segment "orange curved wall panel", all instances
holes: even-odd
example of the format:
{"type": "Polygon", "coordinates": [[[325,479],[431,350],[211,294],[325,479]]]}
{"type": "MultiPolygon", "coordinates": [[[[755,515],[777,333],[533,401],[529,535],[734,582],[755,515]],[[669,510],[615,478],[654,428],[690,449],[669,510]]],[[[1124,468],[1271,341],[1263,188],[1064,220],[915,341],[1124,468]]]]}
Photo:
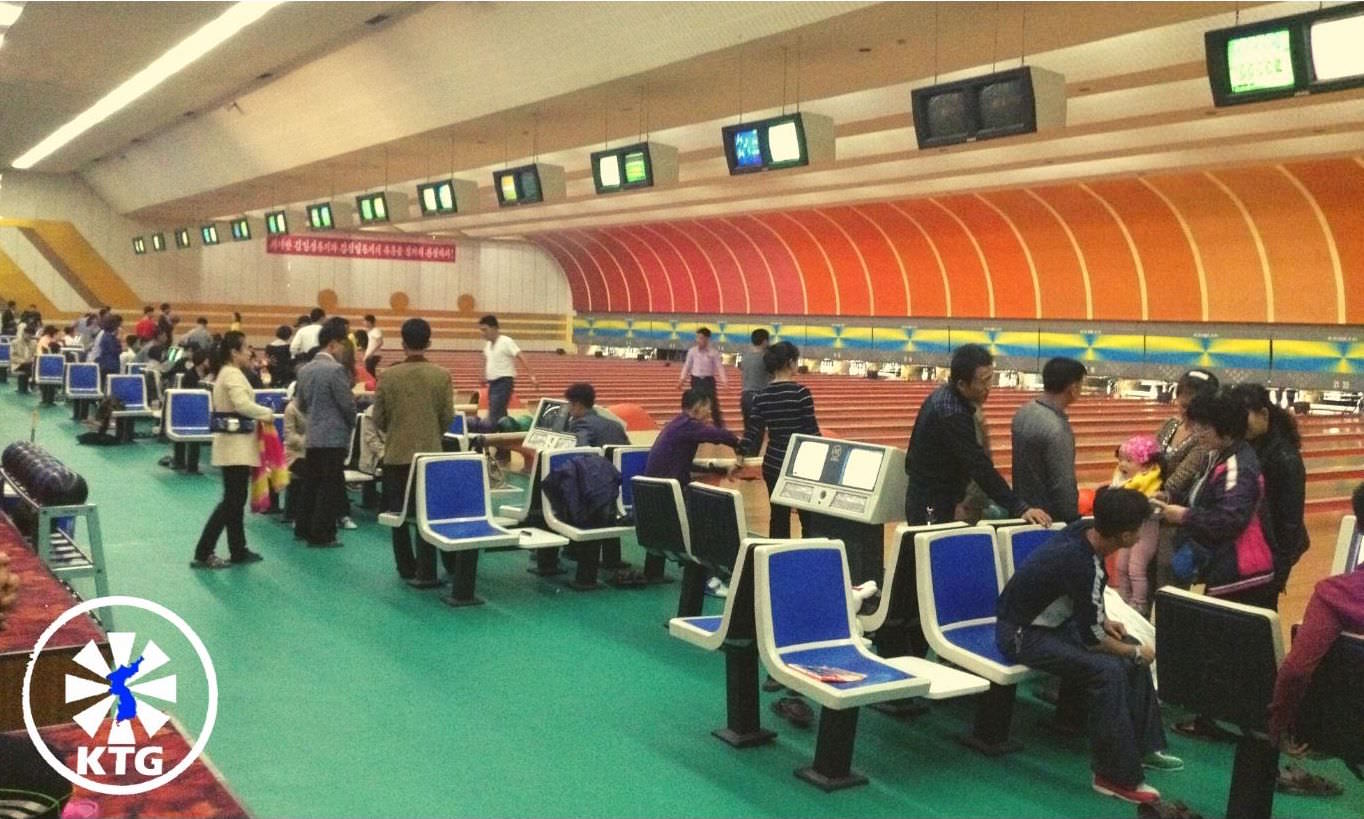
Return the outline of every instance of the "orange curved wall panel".
{"type": "Polygon", "coordinates": [[[577,311],[598,313],[976,318],[1123,321],[1341,324],[1364,321],[1364,157],[1348,157],[1151,175],[891,201],[538,233],[529,237],[556,258],[568,278],[577,311]]]}

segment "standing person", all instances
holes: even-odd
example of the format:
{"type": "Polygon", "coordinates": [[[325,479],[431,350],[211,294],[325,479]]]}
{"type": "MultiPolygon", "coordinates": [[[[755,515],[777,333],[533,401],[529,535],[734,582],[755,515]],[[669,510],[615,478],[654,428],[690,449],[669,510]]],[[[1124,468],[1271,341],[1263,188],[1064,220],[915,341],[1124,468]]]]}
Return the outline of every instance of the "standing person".
{"type": "MultiPolygon", "coordinates": [[[[448,370],[426,361],[424,354],[430,345],[431,331],[429,323],[420,317],[405,320],[400,330],[404,361],[386,368],[378,384],[373,410],[373,424],[385,437],[382,478],[383,506],[386,512],[401,513],[413,459],[418,453],[442,452],[442,437],[454,418],[452,383],[448,370]]],[[[408,522],[391,530],[392,546],[398,575],[414,587],[427,588],[439,585],[436,575],[434,547],[422,541],[420,556],[414,555],[408,522]]]]}
{"type": "MultiPolygon", "coordinates": [[[[1142,526],[1138,540],[1132,547],[1119,551],[1114,562],[1116,586],[1121,599],[1144,617],[1149,617],[1151,605],[1149,568],[1156,549],[1159,532],[1159,521],[1150,517],[1142,526]]],[[[1159,444],[1152,435],[1137,435],[1128,439],[1117,450],[1117,465],[1110,485],[1140,491],[1150,499],[1161,489],[1163,478],[1159,444]]]]}
{"type": "Polygon", "coordinates": [[[122,322],[121,316],[115,314],[106,317],[94,351],[95,361],[99,366],[102,384],[106,381],[108,375],[119,373],[122,345],[119,339],[119,332],[122,322]]]}
{"type": "Polygon", "coordinates": [[[213,337],[208,328],[208,322],[206,317],[201,316],[196,319],[195,327],[188,332],[179,342],[179,346],[186,348],[196,347],[203,349],[212,349],[213,337]]]}
{"type": "MultiPolygon", "coordinates": [[[[681,400],[681,413],[666,424],[660,431],[650,449],[643,474],[648,477],[676,479],[683,488],[692,480],[692,466],[699,445],[703,443],[721,444],[738,451],[740,440],[730,431],[705,422],[711,415],[712,396],[703,389],[692,388],[683,392],[681,400]]],[[[645,555],[644,574],[649,581],[662,577],[665,566],[665,558],[654,555],[645,555]]],[[[716,594],[724,585],[716,578],[711,578],[710,591],[716,594]]]]}
{"type": "Polygon", "coordinates": [[[610,445],[628,445],[630,441],[623,425],[616,419],[603,414],[595,408],[595,390],[590,383],[574,383],[565,390],[564,396],[568,403],[566,431],[575,435],[577,446],[600,447],[610,445]]]}
{"type": "Polygon", "coordinates": [[[1012,421],[1013,491],[1025,505],[1045,510],[1052,519],[1069,523],[1080,518],[1076,472],[1075,439],[1066,410],[1080,398],[1086,367],[1077,360],[1059,357],[1048,360],[1042,370],[1044,395],[1019,407],[1012,421]]]}
{"type": "Polygon", "coordinates": [[[1247,437],[1255,451],[1263,474],[1268,525],[1274,556],[1276,582],[1280,594],[1284,592],[1292,568],[1311,545],[1304,519],[1306,474],[1301,451],[1301,440],[1295,419],[1292,414],[1273,403],[1267,390],[1259,384],[1241,384],[1232,389],[1233,394],[1243,402],[1247,412],[1247,437]]]}
{"type": "Polygon", "coordinates": [[[917,415],[908,445],[905,469],[908,476],[906,494],[906,520],[910,525],[950,522],[965,496],[968,482],[974,480],[987,495],[1009,513],[1035,524],[1049,525],[1052,519],[1044,510],[1030,506],[1016,495],[996,469],[990,457],[978,440],[974,417],[977,406],[983,405],[988,398],[994,377],[993,356],[981,345],[966,344],[956,350],[952,358],[948,383],[939,387],[926,398],[917,415]]]}
{"type": "Polygon", "coordinates": [[[163,302],[159,306],[159,313],[156,320],[158,329],[163,331],[167,334],[168,338],[173,337],[174,330],[177,320],[173,315],[170,303],[163,302]]]}
{"type": "Polygon", "coordinates": [[[291,327],[285,325],[281,325],[276,328],[275,338],[266,345],[265,352],[268,370],[271,376],[271,383],[273,388],[285,388],[294,380],[294,372],[291,356],[289,352],[289,343],[292,333],[291,327]]]}
{"type": "MultiPolygon", "coordinates": [[[[791,435],[799,433],[819,436],[820,430],[815,416],[813,396],[807,388],[795,381],[800,351],[793,343],[783,341],[771,346],[762,356],[771,379],[770,384],[754,397],[748,412],[744,433],[739,449],[743,457],[755,457],[762,448],[764,433],[768,440],[762,463],[762,474],[769,493],[771,513],[769,527],[769,538],[790,538],[792,507],[776,504],[773,493],[788,447],[791,435]]],[[[800,511],[802,530],[809,533],[809,512],[800,511]]]]}
{"type": "Polygon", "coordinates": [[[377,367],[381,360],[381,352],[383,348],[384,338],[382,330],[377,327],[377,320],[374,314],[365,314],[364,319],[367,342],[363,351],[363,365],[371,377],[377,377],[377,367]]]}
{"type": "Polygon", "coordinates": [[[143,307],[143,314],[134,327],[134,331],[138,338],[144,343],[152,341],[156,336],[157,322],[154,316],[154,309],[150,304],[143,307]]]}
{"type": "MultiPolygon", "coordinates": [[[[1178,379],[1174,394],[1177,415],[1163,423],[1156,435],[1165,465],[1164,484],[1155,497],[1159,502],[1187,503],[1188,494],[1206,466],[1210,452],[1192,433],[1192,428],[1187,422],[1187,409],[1194,397],[1201,393],[1214,391],[1220,386],[1217,377],[1207,370],[1195,369],[1186,372],[1178,379]]],[[[1162,524],[1158,538],[1154,588],[1170,585],[1187,588],[1187,584],[1176,579],[1172,566],[1172,560],[1175,549],[1176,528],[1169,524],[1162,524]]]]}
{"type": "Polygon", "coordinates": [[[11,342],[11,366],[17,376],[17,384],[16,389],[19,394],[29,394],[35,363],[36,348],[35,329],[31,324],[20,324],[18,331],[14,336],[11,342]]]}
{"type": "Polygon", "coordinates": [[[295,537],[306,541],[310,547],[325,548],[342,546],[336,537],[337,523],[345,504],[344,468],[356,419],[356,405],[351,391],[352,381],[339,360],[348,330],[347,321],[338,317],[325,321],[318,334],[319,350],[298,374],[295,398],[307,421],[305,479],[298,495],[295,522],[295,537]]]}
{"type": "Polygon", "coordinates": [[[771,382],[772,376],[767,369],[764,355],[769,346],[770,334],[765,328],[754,329],[751,335],[752,348],[743,358],[740,364],[742,380],[741,405],[741,413],[745,431],[747,432],[752,403],[756,396],[771,382]]]}
{"type": "MultiPolygon", "coordinates": [[[[252,472],[260,463],[259,444],[253,423],[251,432],[215,432],[213,436],[211,462],[222,470],[223,497],[206,523],[195,550],[191,569],[217,569],[260,561],[262,556],[247,548],[243,520],[252,472]],[[224,561],[215,554],[216,543],[225,528],[228,536],[229,561],[224,561]]],[[[272,409],[255,403],[252,391],[241,371],[248,360],[244,334],[229,331],[216,349],[218,370],[214,380],[213,403],[216,415],[228,413],[238,416],[241,426],[249,426],[246,422],[271,423],[272,409]]]]}
{"type": "Polygon", "coordinates": [[[12,299],[5,303],[4,311],[0,313],[0,334],[11,335],[15,335],[17,328],[17,319],[15,311],[16,304],[12,299]]]}
{"type": "Polygon", "coordinates": [[[241,332],[242,318],[240,312],[233,312],[233,320],[229,326],[229,331],[241,332]]]}
{"type": "MultiPolygon", "coordinates": [[[[212,358],[206,350],[194,349],[187,358],[191,365],[186,370],[179,389],[215,389],[217,384],[207,386],[205,380],[209,374],[212,358]]],[[[200,474],[199,466],[201,444],[197,442],[174,442],[171,468],[176,471],[184,471],[188,474],[200,474]]],[[[241,372],[241,367],[237,366],[238,371],[241,372]]]]}
{"type": "Polygon", "coordinates": [[[689,375],[691,379],[690,388],[706,390],[712,398],[711,404],[712,420],[715,426],[723,428],[723,419],[717,388],[717,380],[719,386],[727,386],[727,375],[724,370],[721,353],[710,346],[712,332],[706,327],[701,327],[696,334],[696,344],[688,350],[678,382],[678,388],[684,389],[689,375]]]}
{"type": "MultiPolygon", "coordinates": [[[[1175,540],[1180,545],[1172,561],[1176,575],[1186,583],[1204,582],[1206,595],[1237,603],[1276,610],[1278,593],[1273,555],[1265,536],[1263,483],[1259,462],[1251,445],[1246,441],[1247,415],[1243,403],[1227,389],[1199,393],[1188,405],[1187,418],[1193,434],[1213,453],[1208,466],[1189,494],[1189,506],[1171,504],[1162,507],[1163,520],[1180,527],[1175,540]]],[[[1207,739],[1226,739],[1227,733],[1201,714],[1173,726],[1182,735],[1207,739]]]]}
{"type": "MultiPolygon", "coordinates": [[[[326,315],[324,309],[315,306],[310,313],[306,322],[299,325],[296,329],[289,347],[290,353],[296,363],[300,361],[309,359],[315,349],[321,346],[320,337],[321,327],[326,315]]],[[[300,317],[300,322],[305,317],[300,317]]]]}
{"type": "Polygon", "coordinates": [[[534,385],[539,389],[539,382],[519,347],[511,337],[500,333],[499,321],[495,315],[485,315],[479,321],[479,329],[484,339],[485,379],[488,389],[489,422],[493,424],[507,415],[507,407],[514,389],[517,361],[523,367],[534,385]]]}
{"type": "Polygon", "coordinates": [[[1106,582],[1103,558],[1134,543],[1150,509],[1148,499],[1136,490],[1103,488],[1096,495],[1094,520],[1073,523],[1050,539],[1017,569],[1002,591],[997,602],[996,645],[1008,660],[1060,676],[1063,683],[1081,686],[1086,690],[1094,791],[1138,804],[1158,801],[1160,792],[1145,783],[1144,768],[1169,771],[1182,769],[1183,761],[1164,752],[1166,743],[1150,667],[1155,646],[1138,644],[1119,622],[1106,618],[1103,593],[1106,582]]]}

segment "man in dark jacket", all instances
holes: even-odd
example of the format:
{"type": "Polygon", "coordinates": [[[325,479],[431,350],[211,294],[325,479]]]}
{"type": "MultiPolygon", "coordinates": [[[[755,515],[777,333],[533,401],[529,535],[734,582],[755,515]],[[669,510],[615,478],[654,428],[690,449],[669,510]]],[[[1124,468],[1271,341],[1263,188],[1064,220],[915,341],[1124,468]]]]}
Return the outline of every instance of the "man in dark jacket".
{"type": "Polygon", "coordinates": [[[982,345],[968,344],[957,349],[952,359],[948,384],[938,387],[924,402],[916,418],[909,442],[905,468],[908,478],[906,494],[906,520],[912,525],[952,521],[957,505],[965,498],[967,483],[973,480],[995,502],[1015,516],[1035,524],[1050,525],[1051,519],[1045,510],[1030,507],[1012,491],[977,438],[974,417],[975,408],[987,400],[994,377],[993,356],[982,345]]]}
{"type": "Polygon", "coordinates": [[[337,359],[346,340],[348,323],[340,317],[327,320],[319,330],[319,351],[313,359],[299,371],[295,396],[307,419],[306,470],[302,487],[299,492],[295,523],[295,538],[306,540],[310,547],[325,548],[343,545],[336,539],[336,525],[343,512],[345,497],[344,469],[356,420],[356,408],[352,391],[352,379],[337,359]]]}
{"type": "Polygon", "coordinates": [[[628,445],[630,441],[624,427],[619,421],[601,414],[595,407],[595,391],[590,383],[574,383],[566,389],[564,396],[569,403],[567,425],[567,431],[575,435],[578,446],[628,445]]]}

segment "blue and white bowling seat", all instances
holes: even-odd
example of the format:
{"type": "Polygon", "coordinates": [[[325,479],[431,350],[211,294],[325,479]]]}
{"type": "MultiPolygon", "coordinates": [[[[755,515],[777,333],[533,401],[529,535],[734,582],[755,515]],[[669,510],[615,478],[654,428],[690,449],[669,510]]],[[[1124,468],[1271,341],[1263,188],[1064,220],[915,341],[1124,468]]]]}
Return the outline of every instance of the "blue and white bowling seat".
{"type": "Polygon", "coordinates": [[[1005,582],[1015,574],[1017,567],[1022,565],[1031,554],[1051,539],[1057,532],[1066,527],[1062,522],[1048,527],[1029,524],[997,528],[996,535],[1005,582]]]}
{"type": "Polygon", "coordinates": [[[37,358],[34,379],[34,383],[40,385],[59,385],[63,384],[64,369],[66,365],[66,358],[59,354],[39,354],[37,358]]]}
{"type": "Polygon", "coordinates": [[[199,443],[211,441],[212,394],[205,390],[172,390],[167,391],[164,412],[166,423],[166,436],[173,442],[195,442],[199,443]]]}
{"type": "Polygon", "coordinates": [[[618,500],[618,513],[623,517],[634,517],[633,477],[642,476],[647,462],[650,446],[616,446],[610,448],[609,456],[613,464],[621,476],[621,491],[618,500]]]}
{"type": "Polygon", "coordinates": [[[96,400],[101,398],[103,394],[100,388],[100,373],[98,364],[92,363],[73,362],[66,364],[64,392],[68,399],[77,400],[96,400]]]}

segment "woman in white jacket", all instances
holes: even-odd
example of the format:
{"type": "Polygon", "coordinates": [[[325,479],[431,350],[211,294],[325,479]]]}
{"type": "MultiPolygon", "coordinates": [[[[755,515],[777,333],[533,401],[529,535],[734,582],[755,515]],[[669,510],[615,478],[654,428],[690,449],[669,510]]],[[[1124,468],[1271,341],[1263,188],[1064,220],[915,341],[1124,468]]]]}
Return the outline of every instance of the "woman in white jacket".
{"type": "Polygon", "coordinates": [[[225,334],[216,351],[215,362],[217,373],[214,380],[213,405],[215,415],[237,415],[239,425],[252,427],[252,432],[214,432],[211,463],[222,471],[224,491],[223,498],[207,522],[197,545],[191,567],[198,569],[216,569],[259,561],[263,557],[247,548],[243,520],[253,470],[260,462],[259,443],[254,430],[255,423],[272,423],[272,409],[255,403],[253,391],[242,370],[250,358],[243,333],[231,331],[225,334]],[[225,527],[227,531],[230,560],[225,562],[214,553],[217,541],[225,527]]]}

